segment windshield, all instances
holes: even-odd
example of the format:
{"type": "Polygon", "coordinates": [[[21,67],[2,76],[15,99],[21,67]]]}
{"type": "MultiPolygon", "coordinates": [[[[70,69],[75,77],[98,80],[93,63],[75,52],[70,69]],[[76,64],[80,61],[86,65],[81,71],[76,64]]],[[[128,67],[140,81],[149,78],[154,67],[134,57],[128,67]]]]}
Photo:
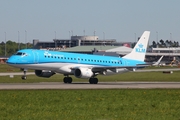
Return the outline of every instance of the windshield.
{"type": "Polygon", "coordinates": [[[22,56],[26,55],[26,53],[18,52],[16,53],[15,54],[15,55],[22,56]]]}

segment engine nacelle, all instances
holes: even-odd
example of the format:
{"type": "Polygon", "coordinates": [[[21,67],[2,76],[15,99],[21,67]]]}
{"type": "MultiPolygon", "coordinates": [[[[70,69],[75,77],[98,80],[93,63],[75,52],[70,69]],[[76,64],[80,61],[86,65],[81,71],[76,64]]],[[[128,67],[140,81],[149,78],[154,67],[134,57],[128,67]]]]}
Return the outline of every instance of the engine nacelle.
{"type": "Polygon", "coordinates": [[[78,78],[89,78],[93,76],[94,74],[91,69],[87,68],[78,68],[74,70],[74,76],[78,78]]]}
{"type": "Polygon", "coordinates": [[[39,77],[44,77],[48,78],[55,74],[56,73],[46,70],[35,70],[35,74],[39,77]]]}

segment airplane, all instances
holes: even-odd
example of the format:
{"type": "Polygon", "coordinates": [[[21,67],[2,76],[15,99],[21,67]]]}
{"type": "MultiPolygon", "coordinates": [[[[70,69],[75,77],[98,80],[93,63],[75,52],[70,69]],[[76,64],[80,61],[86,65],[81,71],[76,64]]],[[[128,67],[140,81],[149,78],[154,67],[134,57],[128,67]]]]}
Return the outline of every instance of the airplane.
{"type": "Polygon", "coordinates": [[[66,83],[72,83],[72,77],[69,75],[73,75],[78,78],[89,79],[89,83],[92,84],[97,84],[98,80],[97,75],[109,75],[127,72],[130,71],[134,71],[139,68],[143,68],[146,67],[146,63],[144,61],[148,42],[150,33],[150,31],[144,31],[144,32],[139,40],[133,49],[130,53],[122,57],[105,56],[99,55],[84,54],[76,53],[72,53],[56,51],[43,50],[31,49],[26,49],[20,50],[9,58],[7,61],[8,65],[20,68],[24,70],[24,74],[21,79],[27,79],[26,73],[27,69],[30,69],[35,70],[35,74],[40,77],[44,77],[48,78],[57,73],[64,74],[65,78],[64,76],[63,82],[66,83]]]}
{"type": "Polygon", "coordinates": [[[163,57],[164,56],[161,56],[158,61],[151,65],[154,66],[158,66],[160,63],[163,57]]]}

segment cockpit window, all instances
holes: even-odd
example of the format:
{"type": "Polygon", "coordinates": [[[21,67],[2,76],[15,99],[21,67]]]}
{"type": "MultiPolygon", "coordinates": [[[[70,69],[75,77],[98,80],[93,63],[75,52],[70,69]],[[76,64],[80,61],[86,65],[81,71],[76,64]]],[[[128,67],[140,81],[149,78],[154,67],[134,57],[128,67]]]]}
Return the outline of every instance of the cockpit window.
{"type": "Polygon", "coordinates": [[[26,56],[26,53],[22,53],[23,56],[26,56]]]}
{"type": "Polygon", "coordinates": [[[18,52],[14,55],[20,55],[21,57],[22,53],[23,52],[18,52]]]}
{"type": "Polygon", "coordinates": [[[27,55],[25,54],[27,53],[18,52],[14,55],[23,56],[27,55]]]}

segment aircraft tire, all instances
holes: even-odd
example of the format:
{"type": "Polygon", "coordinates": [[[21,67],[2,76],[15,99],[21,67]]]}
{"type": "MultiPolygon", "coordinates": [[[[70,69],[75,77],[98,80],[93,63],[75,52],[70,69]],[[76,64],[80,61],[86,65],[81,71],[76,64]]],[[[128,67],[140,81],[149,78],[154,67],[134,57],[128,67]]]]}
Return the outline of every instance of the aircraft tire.
{"type": "Polygon", "coordinates": [[[70,77],[68,77],[68,83],[72,83],[72,78],[70,77]]]}
{"type": "Polygon", "coordinates": [[[28,77],[23,75],[21,78],[22,80],[26,80],[27,78],[28,77]]]}
{"type": "Polygon", "coordinates": [[[64,77],[63,81],[65,82],[63,83],[72,83],[72,78],[70,77],[64,77]]]}
{"type": "Polygon", "coordinates": [[[63,81],[65,82],[63,83],[68,83],[68,78],[66,77],[64,77],[63,81]]]}
{"type": "Polygon", "coordinates": [[[98,82],[98,78],[90,78],[89,81],[90,84],[97,84],[98,82]]]}
{"type": "Polygon", "coordinates": [[[94,84],[97,84],[98,82],[98,78],[94,78],[94,84]]]}
{"type": "Polygon", "coordinates": [[[90,78],[89,81],[90,84],[93,84],[93,78],[90,78]]]}

